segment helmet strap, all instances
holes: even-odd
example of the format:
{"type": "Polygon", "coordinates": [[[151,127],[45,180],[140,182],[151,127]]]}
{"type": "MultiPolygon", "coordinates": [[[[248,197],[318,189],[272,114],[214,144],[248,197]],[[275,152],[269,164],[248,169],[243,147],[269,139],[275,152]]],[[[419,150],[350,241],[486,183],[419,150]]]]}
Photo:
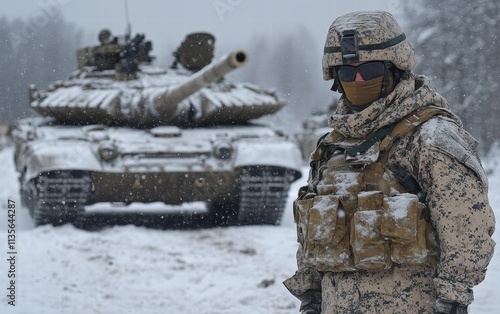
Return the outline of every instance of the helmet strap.
{"type": "Polygon", "coordinates": [[[392,66],[392,63],[388,61],[384,61],[385,68],[383,81],[381,91],[381,98],[383,98],[387,96],[387,90],[389,86],[390,82],[390,78],[389,77],[392,66]]]}
{"type": "Polygon", "coordinates": [[[330,75],[333,79],[333,84],[331,88],[332,91],[338,91],[339,93],[343,93],[343,90],[341,84],[339,84],[339,81],[337,73],[335,67],[329,67],[330,75]]]}

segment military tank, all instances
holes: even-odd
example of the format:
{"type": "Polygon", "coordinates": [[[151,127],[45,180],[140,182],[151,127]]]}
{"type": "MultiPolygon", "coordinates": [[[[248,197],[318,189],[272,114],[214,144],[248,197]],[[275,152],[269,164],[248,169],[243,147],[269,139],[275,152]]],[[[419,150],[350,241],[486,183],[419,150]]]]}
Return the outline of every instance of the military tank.
{"type": "Polygon", "coordinates": [[[312,112],[310,116],[304,119],[301,130],[297,133],[296,138],[303,155],[304,161],[308,161],[311,154],[316,148],[318,143],[318,140],[327,133],[331,132],[332,128],[328,124],[328,117],[334,112],[337,105],[338,99],[337,97],[334,97],[328,106],[312,112]]]}
{"type": "Polygon", "coordinates": [[[141,206],[154,204],[177,205],[200,202],[206,205],[205,217],[217,225],[279,224],[281,219],[291,183],[300,177],[301,155],[296,142],[281,132],[255,121],[260,117],[274,114],[286,104],[274,92],[252,84],[227,81],[225,75],[247,64],[248,56],[244,50],[236,50],[213,62],[215,36],[208,33],[190,33],[173,54],[176,59],[169,68],[153,65],[152,44],[142,33],[135,36],[113,36],[109,30],[99,32],[100,44],[77,50],[78,69],[65,80],[53,83],[44,91],[30,85],[30,105],[40,116],[20,120],[13,132],[16,145],[14,158],[19,177],[23,205],[28,208],[36,225],[72,223],[92,208],[122,208],[131,206],[141,212],[141,206]]]}

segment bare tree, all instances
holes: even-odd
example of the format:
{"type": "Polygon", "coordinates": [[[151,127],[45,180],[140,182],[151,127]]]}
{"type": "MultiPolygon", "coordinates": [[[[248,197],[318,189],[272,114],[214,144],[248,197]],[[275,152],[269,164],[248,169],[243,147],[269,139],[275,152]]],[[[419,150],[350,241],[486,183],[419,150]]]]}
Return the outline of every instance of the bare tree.
{"type": "Polygon", "coordinates": [[[76,50],[81,44],[82,31],[66,21],[58,14],[51,18],[43,25],[36,27],[31,27],[31,32],[22,32],[28,22],[18,19],[10,21],[5,18],[0,19],[0,40],[5,44],[0,46],[0,92],[3,102],[0,108],[0,121],[13,124],[17,119],[35,114],[30,110],[28,100],[28,90],[30,84],[34,84],[43,89],[56,80],[64,78],[76,68],[76,50]]]}
{"type": "Polygon", "coordinates": [[[500,108],[498,101],[500,97],[499,89],[500,43],[498,39],[500,32],[500,3],[495,0],[480,0],[466,3],[452,0],[435,1],[431,0],[423,0],[416,2],[402,2],[402,8],[406,23],[405,28],[411,30],[408,34],[421,60],[415,71],[431,76],[434,80],[440,91],[448,100],[452,108],[462,119],[466,128],[480,141],[482,152],[487,151],[496,140],[500,140],[500,128],[499,124],[500,108]]]}

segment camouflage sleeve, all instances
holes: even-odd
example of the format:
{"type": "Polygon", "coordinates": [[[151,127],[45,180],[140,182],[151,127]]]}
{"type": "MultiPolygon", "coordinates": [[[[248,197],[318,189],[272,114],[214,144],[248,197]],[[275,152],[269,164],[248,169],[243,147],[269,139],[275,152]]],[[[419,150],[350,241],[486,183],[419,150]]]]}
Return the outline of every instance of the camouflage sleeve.
{"type": "MultiPolygon", "coordinates": [[[[316,268],[312,267],[307,267],[302,263],[303,257],[302,239],[297,235],[298,246],[296,255],[297,267],[298,269],[293,276],[284,281],[283,283],[290,293],[302,301],[302,298],[308,290],[321,290],[321,282],[322,278],[316,268]]],[[[309,185],[300,188],[298,192],[298,197],[293,206],[295,223],[298,223],[298,218],[296,208],[296,201],[303,198],[309,190],[309,185]]],[[[311,180],[311,171],[309,175],[309,180],[311,180]]]]}
{"type": "Polygon", "coordinates": [[[283,283],[290,293],[296,297],[300,300],[302,300],[302,296],[309,290],[317,290],[321,291],[321,282],[322,278],[316,268],[312,267],[304,267],[301,263],[302,258],[301,257],[302,247],[300,243],[297,252],[297,257],[298,269],[293,276],[284,281],[283,283]]]}
{"type": "Polygon", "coordinates": [[[431,221],[437,233],[440,245],[440,258],[437,268],[437,276],[434,280],[438,298],[458,302],[465,305],[472,303],[473,299],[472,288],[484,280],[487,267],[492,257],[495,243],[491,237],[495,228],[495,220],[493,212],[489,204],[486,177],[481,167],[474,166],[480,163],[476,152],[469,147],[459,148],[455,138],[449,137],[447,141],[447,146],[455,146],[454,151],[448,150],[436,141],[423,138],[419,156],[419,181],[427,195],[427,200],[431,215],[431,221]]]}

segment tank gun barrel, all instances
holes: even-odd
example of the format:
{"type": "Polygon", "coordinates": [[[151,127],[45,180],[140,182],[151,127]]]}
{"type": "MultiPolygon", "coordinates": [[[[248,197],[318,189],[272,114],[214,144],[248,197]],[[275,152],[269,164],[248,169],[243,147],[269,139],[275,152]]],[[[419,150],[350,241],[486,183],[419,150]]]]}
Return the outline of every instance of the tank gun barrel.
{"type": "Polygon", "coordinates": [[[191,76],[185,81],[177,85],[170,87],[164,92],[155,98],[153,102],[154,110],[158,116],[163,117],[175,114],[178,104],[183,100],[201,89],[222,78],[228,73],[246,64],[248,58],[246,52],[242,50],[238,50],[230,53],[213,62],[191,76]]]}

